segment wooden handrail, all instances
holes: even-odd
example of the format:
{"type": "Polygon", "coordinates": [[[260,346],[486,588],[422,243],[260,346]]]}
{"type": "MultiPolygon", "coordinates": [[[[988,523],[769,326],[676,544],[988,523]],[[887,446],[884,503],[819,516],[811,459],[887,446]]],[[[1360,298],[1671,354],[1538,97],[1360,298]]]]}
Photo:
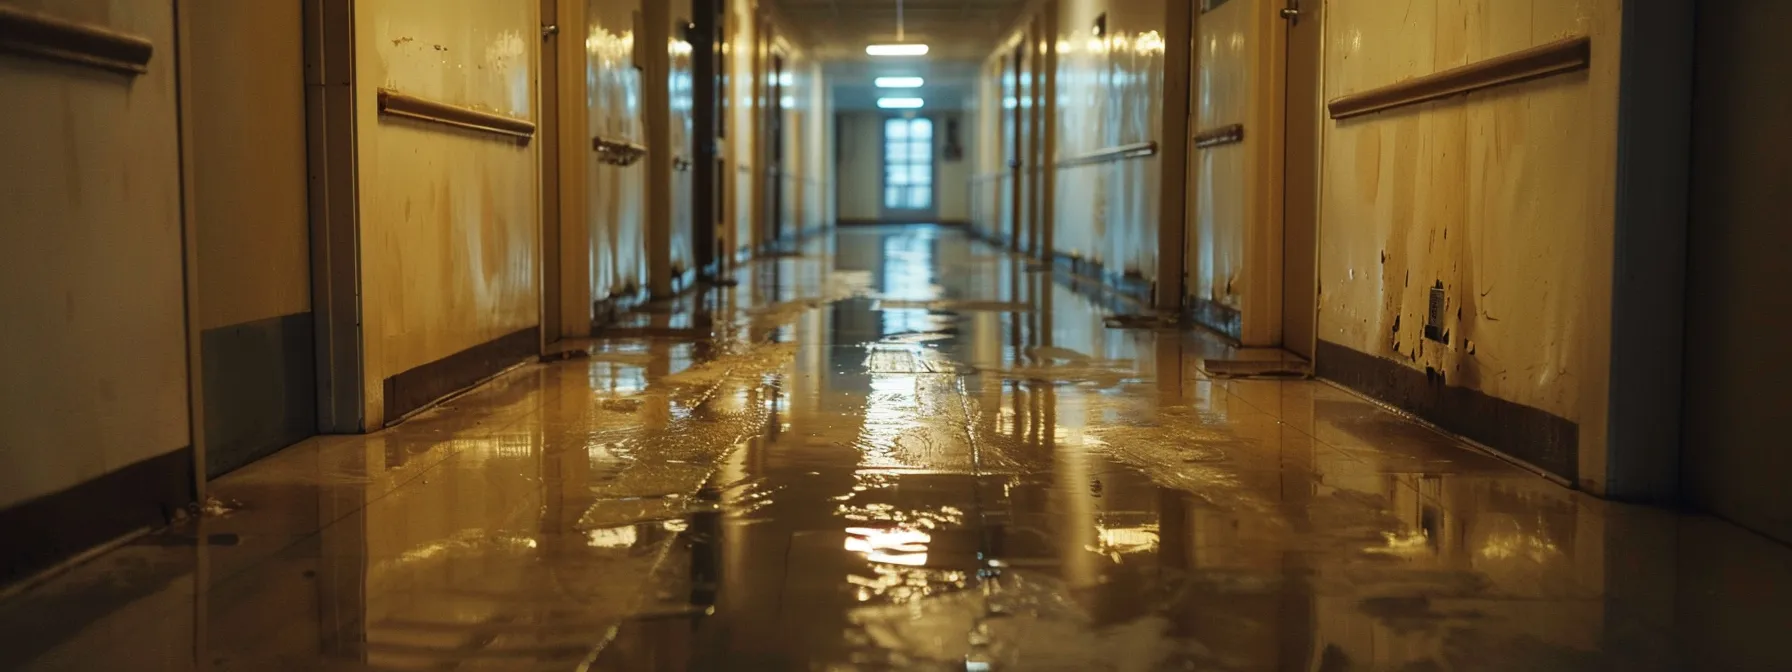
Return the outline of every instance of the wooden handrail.
{"type": "Polygon", "coordinates": [[[1231,124],[1196,133],[1193,138],[1195,148],[1203,149],[1242,142],[1244,138],[1244,126],[1240,124],[1231,124]]]}
{"type": "Polygon", "coordinates": [[[154,51],[154,42],[142,36],[124,33],[99,25],[80,23],[12,7],[0,5],[0,52],[94,68],[126,75],[145,74],[154,51]]]}
{"type": "Polygon", "coordinates": [[[1117,161],[1126,159],[1151,156],[1158,153],[1159,145],[1155,140],[1112,147],[1063,159],[1055,163],[1059,167],[1067,167],[1117,161]]]}
{"type": "Polygon", "coordinates": [[[598,160],[606,165],[625,166],[633,165],[648,153],[648,149],[641,145],[623,140],[617,140],[595,135],[592,140],[593,149],[598,155],[598,160]]]}
{"type": "Polygon", "coordinates": [[[383,114],[516,138],[520,142],[526,143],[534,136],[536,125],[530,121],[409,95],[390,89],[380,88],[378,92],[378,111],[383,114]]]}
{"type": "Polygon", "coordinates": [[[1591,39],[1588,35],[1569,38],[1334,99],[1327,104],[1330,117],[1337,120],[1408,106],[1495,87],[1588,68],[1591,55],[1591,39]]]}

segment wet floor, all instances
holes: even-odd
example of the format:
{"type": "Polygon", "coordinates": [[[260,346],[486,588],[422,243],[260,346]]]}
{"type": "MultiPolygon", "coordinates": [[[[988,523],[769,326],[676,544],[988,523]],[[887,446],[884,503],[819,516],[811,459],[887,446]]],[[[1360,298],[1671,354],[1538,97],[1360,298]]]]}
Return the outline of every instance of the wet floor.
{"type": "Polygon", "coordinates": [[[1299,380],[1215,380],[1201,373],[1200,359],[1231,354],[1202,334],[1105,326],[1120,301],[1089,295],[948,229],[851,229],[743,273],[741,283],[634,316],[582,358],[525,367],[385,433],[312,439],[215,482],[212,514],[126,546],[0,605],[0,669],[533,670],[1792,669],[1792,551],[1716,520],[1593,500],[1402,419],[1324,383],[1299,380]]]}

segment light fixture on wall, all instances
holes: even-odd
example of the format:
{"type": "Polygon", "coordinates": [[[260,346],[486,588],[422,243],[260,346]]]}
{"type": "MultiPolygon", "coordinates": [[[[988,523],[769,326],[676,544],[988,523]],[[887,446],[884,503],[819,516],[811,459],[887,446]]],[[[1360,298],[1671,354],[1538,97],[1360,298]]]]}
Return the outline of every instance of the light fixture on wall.
{"type": "Polygon", "coordinates": [[[919,88],[923,86],[925,81],[922,77],[900,76],[893,76],[889,77],[879,77],[875,78],[874,83],[877,88],[919,88]]]}
{"type": "Polygon", "coordinates": [[[919,56],[926,55],[929,51],[927,44],[906,44],[904,12],[903,0],[896,0],[897,28],[897,39],[895,44],[873,44],[866,47],[866,53],[871,56],[919,56]]]}
{"type": "Polygon", "coordinates": [[[878,99],[877,106],[882,109],[918,109],[924,107],[924,99],[913,97],[888,97],[878,99]]]}

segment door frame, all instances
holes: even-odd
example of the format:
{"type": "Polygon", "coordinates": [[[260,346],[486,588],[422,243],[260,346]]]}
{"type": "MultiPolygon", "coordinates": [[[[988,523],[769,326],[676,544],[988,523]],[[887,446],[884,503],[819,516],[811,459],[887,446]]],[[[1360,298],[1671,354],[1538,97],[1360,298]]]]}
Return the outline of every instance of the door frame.
{"type": "Polygon", "coordinates": [[[1282,120],[1282,219],[1281,348],[1310,362],[1315,358],[1317,335],[1320,206],[1323,163],[1323,81],[1324,3],[1320,0],[1288,0],[1291,9],[1299,11],[1294,20],[1283,20],[1283,58],[1278,113],[1282,120]]]}
{"type": "Polygon", "coordinates": [[[562,340],[564,316],[559,309],[564,288],[562,282],[562,223],[565,213],[560,155],[563,150],[562,146],[560,71],[559,0],[539,0],[538,24],[542,25],[538,47],[537,105],[538,109],[539,174],[538,219],[540,227],[539,250],[541,261],[539,304],[540,328],[540,351],[546,354],[549,345],[562,340]]]}
{"type": "MultiPolygon", "coordinates": [[[[544,11],[550,1],[558,3],[553,14],[543,14],[542,21],[557,26],[550,40],[544,40],[543,70],[551,63],[555,76],[542,78],[543,87],[555,90],[551,99],[543,93],[543,129],[554,129],[554,135],[545,135],[541,141],[556,148],[551,169],[560,188],[556,189],[557,216],[550,221],[544,214],[542,251],[545,266],[557,259],[553,275],[544,274],[544,334],[550,334],[548,314],[557,315],[559,333],[545,337],[547,342],[588,336],[595,316],[595,291],[592,281],[592,238],[586,190],[590,144],[586,95],[587,56],[584,48],[585,4],[582,0],[543,0],[544,11]],[[551,125],[545,110],[554,110],[551,125]],[[549,288],[558,288],[550,297],[549,288]]],[[[547,151],[543,151],[544,183],[549,169],[547,151]]]]}
{"type": "Polygon", "coordinates": [[[366,430],[363,382],[365,353],[361,327],[356,77],[354,63],[354,0],[303,0],[304,24],[306,122],[309,216],[311,224],[312,307],[316,340],[318,431],[324,434],[360,433],[366,430]]]}

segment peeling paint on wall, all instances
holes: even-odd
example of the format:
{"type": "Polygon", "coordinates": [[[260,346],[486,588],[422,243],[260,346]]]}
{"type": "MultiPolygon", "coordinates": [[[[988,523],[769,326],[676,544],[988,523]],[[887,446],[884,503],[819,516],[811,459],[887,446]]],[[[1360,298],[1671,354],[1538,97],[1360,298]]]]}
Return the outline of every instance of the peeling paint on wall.
{"type": "Polygon", "coordinates": [[[1480,2],[1332,3],[1326,18],[1325,95],[1326,100],[1579,34],[1594,36],[1595,68],[1324,125],[1319,339],[1425,371],[1443,385],[1466,388],[1583,424],[1581,444],[1597,446],[1600,419],[1589,397],[1602,398],[1609,327],[1610,191],[1615,168],[1616,44],[1620,9],[1617,0],[1480,2]],[[1431,288],[1443,287],[1441,343],[1425,339],[1431,288]]]}

